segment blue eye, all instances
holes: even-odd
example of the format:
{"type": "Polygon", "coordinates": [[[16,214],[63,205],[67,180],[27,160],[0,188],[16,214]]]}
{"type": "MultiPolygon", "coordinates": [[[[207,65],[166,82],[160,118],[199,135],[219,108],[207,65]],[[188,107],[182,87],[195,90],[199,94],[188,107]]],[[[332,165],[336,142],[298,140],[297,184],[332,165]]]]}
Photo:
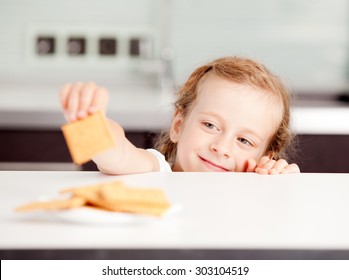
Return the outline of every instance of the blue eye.
{"type": "Polygon", "coordinates": [[[221,131],[219,127],[218,128],[215,124],[208,122],[203,122],[204,127],[208,129],[209,130],[210,130],[214,131],[219,132],[221,131]]]}
{"type": "Polygon", "coordinates": [[[242,144],[250,146],[254,146],[253,145],[251,142],[244,138],[238,138],[238,142],[239,140],[242,144]]]}
{"type": "Polygon", "coordinates": [[[207,122],[204,122],[204,124],[207,128],[212,129],[216,128],[214,127],[216,126],[212,124],[207,122]]]}

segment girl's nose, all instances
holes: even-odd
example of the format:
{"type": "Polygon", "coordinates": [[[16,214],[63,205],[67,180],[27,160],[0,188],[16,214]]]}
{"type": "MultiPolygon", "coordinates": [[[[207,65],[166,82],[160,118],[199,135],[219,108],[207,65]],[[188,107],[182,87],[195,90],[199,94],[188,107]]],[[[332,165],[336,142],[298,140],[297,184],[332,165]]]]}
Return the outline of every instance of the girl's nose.
{"type": "Polygon", "coordinates": [[[232,145],[227,143],[223,141],[216,141],[216,142],[211,144],[210,148],[212,152],[219,154],[217,155],[222,156],[225,158],[229,158],[231,157],[232,149],[232,145]]]}

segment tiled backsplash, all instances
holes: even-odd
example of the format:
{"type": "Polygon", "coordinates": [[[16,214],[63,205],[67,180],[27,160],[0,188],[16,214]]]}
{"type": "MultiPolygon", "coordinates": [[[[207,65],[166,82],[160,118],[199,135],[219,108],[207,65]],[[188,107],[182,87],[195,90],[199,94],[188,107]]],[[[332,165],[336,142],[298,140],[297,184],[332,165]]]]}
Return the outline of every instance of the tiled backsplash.
{"type": "MultiPolygon", "coordinates": [[[[281,76],[294,91],[324,93],[339,91],[347,88],[348,56],[349,8],[346,0],[270,0],[252,1],[230,0],[104,0],[97,1],[68,0],[18,0],[6,1],[0,0],[0,82],[24,80],[33,81],[52,81],[63,82],[77,79],[110,80],[119,82],[155,79],[156,74],[163,65],[158,64],[161,54],[174,52],[174,58],[167,66],[177,84],[182,83],[193,69],[204,62],[223,55],[241,55],[255,58],[263,62],[273,71],[281,76]],[[54,39],[54,54],[38,55],[38,40],[40,36],[47,39],[54,39]],[[115,54],[102,55],[100,45],[103,39],[114,39],[115,54]],[[138,42],[143,42],[143,54],[154,61],[150,64],[140,64],[137,55],[138,42]],[[70,55],[68,50],[80,52],[84,47],[84,55],[70,55]],[[84,39],[72,41],[68,43],[70,39],[84,39]]],[[[41,49],[45,52],[52,42],[50,40],[41,42],[41,49]]],[[[113,43],[107,47],[113,49],[113,43]]]]}

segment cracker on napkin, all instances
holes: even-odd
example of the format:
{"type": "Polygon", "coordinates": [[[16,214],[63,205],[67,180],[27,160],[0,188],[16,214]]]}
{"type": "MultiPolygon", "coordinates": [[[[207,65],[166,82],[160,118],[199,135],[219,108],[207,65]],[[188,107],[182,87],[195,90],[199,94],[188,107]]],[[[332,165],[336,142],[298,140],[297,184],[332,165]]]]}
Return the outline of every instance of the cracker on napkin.
{"type": "Polygon", "coordinates": [[[111,148],[115,146],[115,140],[103,112],[101,111],[85,118],[65,125],[61,127],[62,131],[68,147],[70,153],[74,163],[79,164],[79,165],[88,162],[95,155],[106,150],[111,148]]]}

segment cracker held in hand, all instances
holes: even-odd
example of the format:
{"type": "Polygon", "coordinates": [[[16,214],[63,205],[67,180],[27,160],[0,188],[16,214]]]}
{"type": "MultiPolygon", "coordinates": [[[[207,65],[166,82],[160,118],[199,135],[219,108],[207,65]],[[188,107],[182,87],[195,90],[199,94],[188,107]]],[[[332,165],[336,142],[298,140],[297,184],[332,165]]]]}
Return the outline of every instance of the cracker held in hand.
{"type": "Polygon", "coordinates": [[[94,156],[99,153],[109,149],[115,146],[115,141],[111,131],[108,123],[105,117],[103,112],[101,111],[85,118],[65,125],[61,128],[68,147],[70,153],[72,157],[74,163],[78,164],[82,164],[88,162],[94,156]]]}

